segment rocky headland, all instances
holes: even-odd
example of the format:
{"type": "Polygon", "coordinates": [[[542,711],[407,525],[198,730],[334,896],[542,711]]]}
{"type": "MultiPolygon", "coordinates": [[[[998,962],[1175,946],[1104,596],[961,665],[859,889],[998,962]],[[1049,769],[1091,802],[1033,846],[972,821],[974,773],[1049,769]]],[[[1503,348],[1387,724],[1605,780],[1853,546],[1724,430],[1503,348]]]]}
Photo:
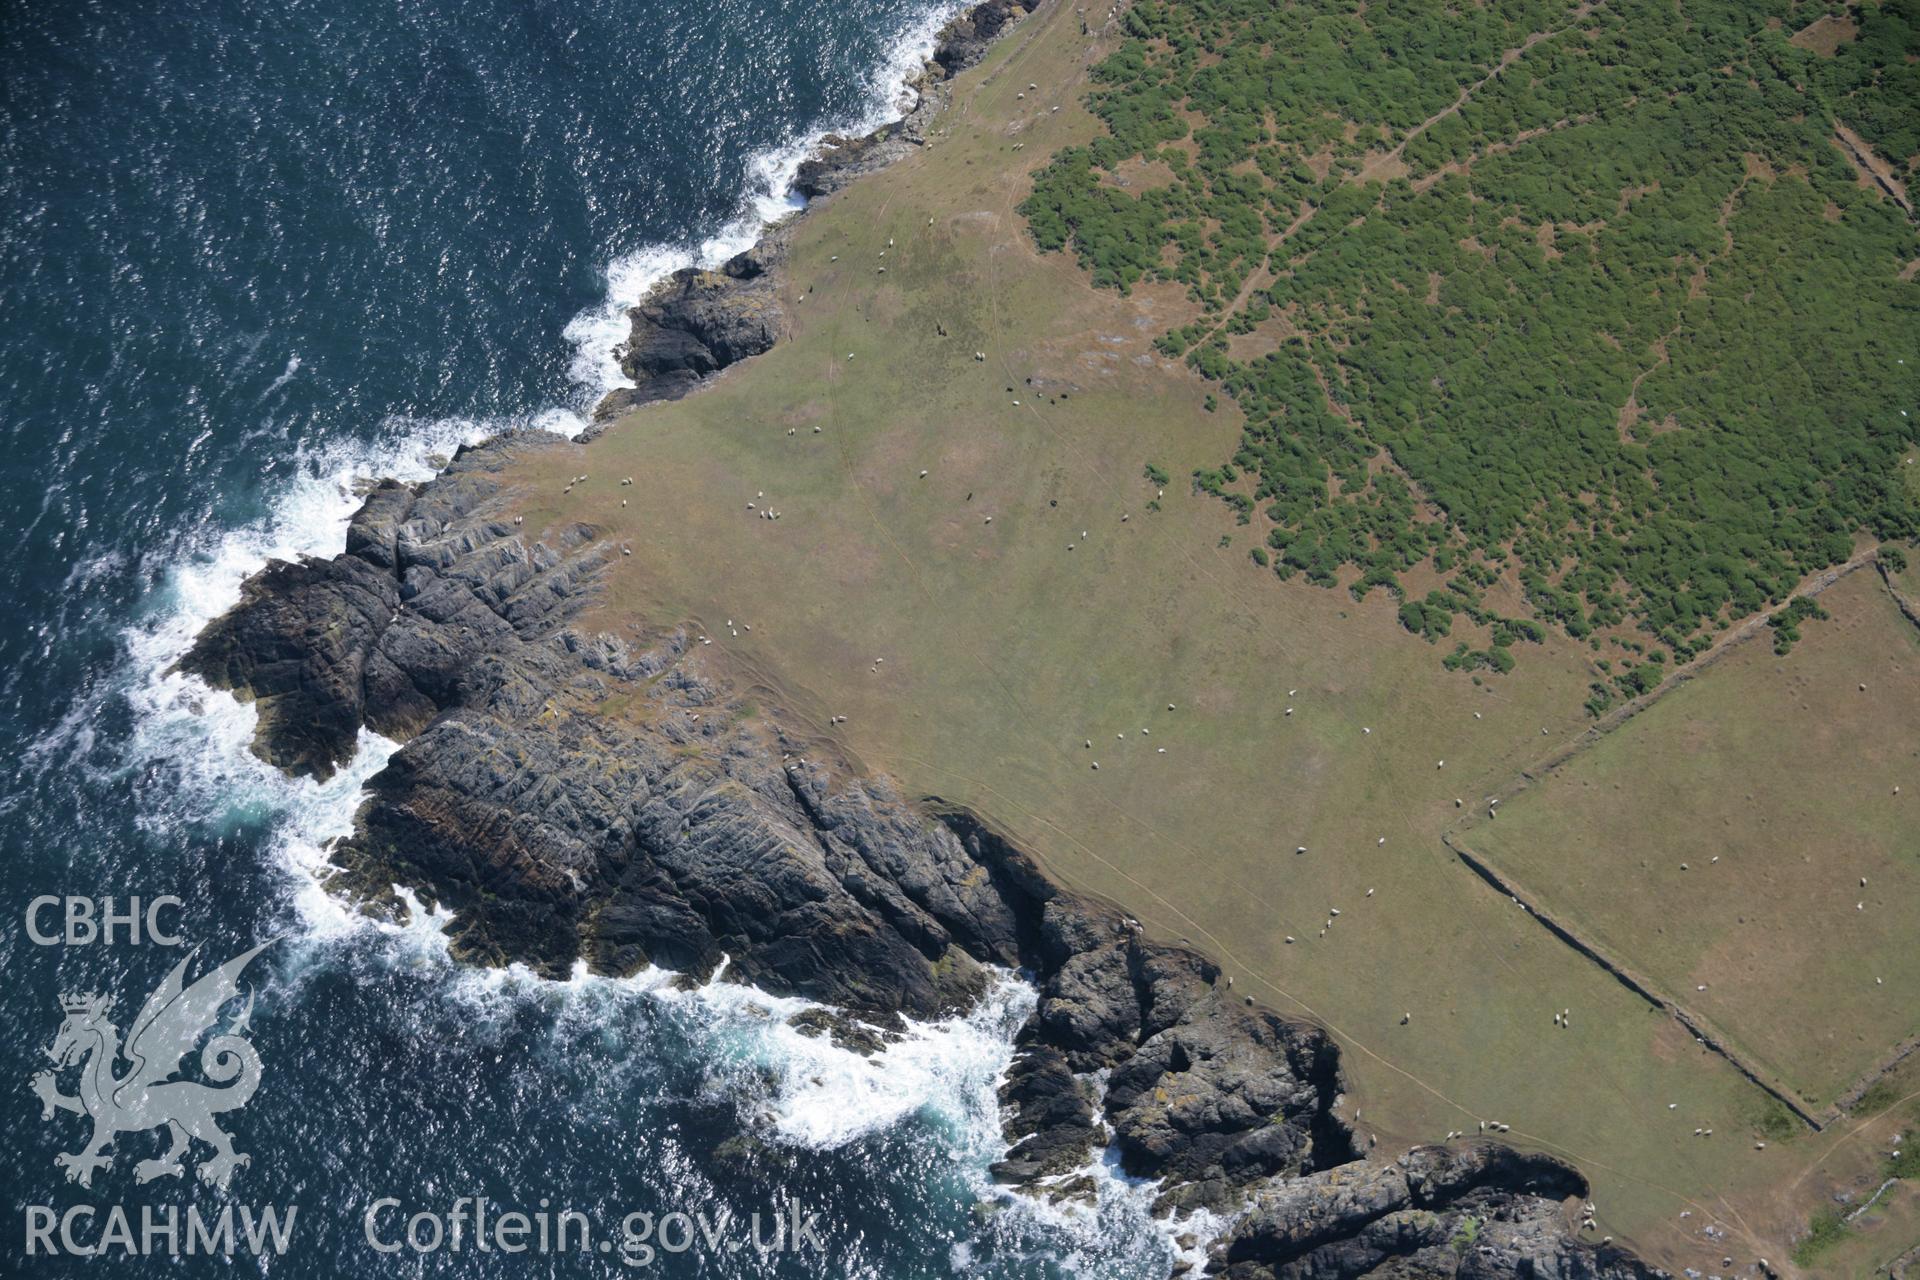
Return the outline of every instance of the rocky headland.
{"type": "MultiPolygon", "coordinates": [[[[1129,1173],[1160,1179],[1162,1210],[1229,1213],[1207,1269],[1232,1277],[1641,1277],[1656,1274],[1623,1250],[1578,1238],[1573,1201],[1588,1190],[1571,1165],[1476,1138],[1387,1156],[1342,1118],[1339,1049],[1325,1032],[1239,997],[1205,955],[1149,938],[1122,909],[1065,891],[978,817],[932,797],[911,797],[845,761],[799,714],[737,688],[708,638],[691,626],[639,637],[586,624],[619,551],[587,524],[526,530],[501,472],[525,452],[566,447],[550,436],[522,432],[462,451],[436,479],[416,487],[384,482],[367,495],[338,557],[269,565],[198,639],[181,666],[257,706],[256,753],[291,773],[325,777],[351,756],[363,725],[404,744],[370,784],[352,834],[333,849],[337,886],[376,911],[398,911],[397,883],[453,911],[455,951],[478,964],[518,961],[559,977],[579,963],[616,975],[657,964],[699,982],[715,975],[819,1002],[808,1028],[870,1050],[905,1016],[929,1020],[965,1012],[1005,970],[1021,970],[1040,992],[1002,1089],[1010,1145],[995,1174],[1038,1195],[1079,1195],[1089,1161],[1110,1146],[1129,1173]]],[[[637,385],[601,406],[601,427],[629,407],[685,394],[710,375],[771,346],[783,325],[774,286],[789,227],[714,272],[681,271],[637,309],[620,358],[637,385]]],[[[987,0],[944,32],[914,113],[866,139],[836,139],[801,172],[801,190],[819,196],[919,143],[943,78],[968,65],[1038,0],[987,0]]]]}
{"type": "MultiPolygon", "coordinates": [[[[714,373],[773,347],[785,321],[773,273],[784,259],[795,222],[790,218],[768,229],[755,245],[714,269],[691,267],[674,272],[628,313],[630,337],[614,351],[621,368],[636,385],[611,391],[594,407],[592,431],[597,432],[626,412],[649,403],[681,398],[714,373]]],[[[808,200],[818,199],[926,144],[930,126],[947,101],[949,78],[977,63],[1000,35],[1040,4],[1041,0],[984,0],[957,16],[939,33],[930,61],[903,87],[913,102],[902,118],[861,136],[825,135],[815,153],[798,166],[792,191],[808,200]]]]}

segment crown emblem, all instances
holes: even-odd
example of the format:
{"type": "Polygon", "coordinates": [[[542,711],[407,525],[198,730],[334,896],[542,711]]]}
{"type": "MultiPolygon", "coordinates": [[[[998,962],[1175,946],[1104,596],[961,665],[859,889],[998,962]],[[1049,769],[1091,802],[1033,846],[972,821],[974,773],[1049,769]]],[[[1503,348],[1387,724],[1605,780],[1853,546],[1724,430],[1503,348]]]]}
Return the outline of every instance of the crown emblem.
{"type": "Polygon", "coordinates": [[[162,1128],[170,1132],[173,1144],[165,1153],[134,1165],[135,1182],[185,1175],[183,1159],[196,1141],[214,1150],[197,1168],[198,1177],[209,1186],[225,1188],[236,1169],[251,1163],[214,1119],[244,1107],[260,1085],[262,1064],[247,1032],[254,1001],[249,990],[244,1007],[222,1027],[223,1012],[241,997],[238,977],[268,943],[259,944],[188,983],[184,980],[198,948],[179,961],[145,1000],[123,1043],[109,1016],[117,1000],[112,992],[68,989],[57,994],[65,1019],[45,1054],[53,1066],[32,1075],[28,1083],[40,1100],[43,1121],[64,1112],[92,1119],[93,1135],[79,1151],[56,1155],[55,1162],[70,1181],[89,1188],[96,1173],[112,1166],[116,1134],[162,1128]],[[78,1093],[61,1093],[58,1074],[78,1070],[78,1093]],[[181,1078],[186,1059],[197,1050],[199,1078],[181,1078]]]}

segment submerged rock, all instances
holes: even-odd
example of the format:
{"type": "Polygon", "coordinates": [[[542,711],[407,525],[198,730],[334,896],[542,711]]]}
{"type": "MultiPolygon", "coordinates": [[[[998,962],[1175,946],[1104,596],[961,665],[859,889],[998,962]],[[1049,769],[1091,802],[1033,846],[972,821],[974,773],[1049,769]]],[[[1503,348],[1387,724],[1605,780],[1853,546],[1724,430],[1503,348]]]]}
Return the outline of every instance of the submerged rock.
{"type": "Polygon", "coordinates": [[[788,1019],[788,1024],[804,1035],[827,1038],[838,1047],[863,1056],[871,1056],[901,1039],[900,1030],[885,1028],[842,1011],[821,1007],[806,1009],[788,1019]]]}

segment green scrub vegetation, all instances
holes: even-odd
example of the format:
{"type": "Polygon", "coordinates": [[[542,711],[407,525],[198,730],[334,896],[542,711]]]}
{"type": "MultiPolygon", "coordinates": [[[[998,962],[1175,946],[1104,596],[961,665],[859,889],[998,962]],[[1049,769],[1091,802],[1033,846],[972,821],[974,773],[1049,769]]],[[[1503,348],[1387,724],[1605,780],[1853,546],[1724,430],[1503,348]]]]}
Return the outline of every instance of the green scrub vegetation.
{"type": "Polygon", "coordinates": [[[1836,140],[1843,127],[1866,141],[1896,181],[1920,154],[1920,3],[1838,6],[1753,2],[1452,5],[1143,0],[1123,17],[1129,40],[1095,70],[1091,104],[1107,135],[1057,154],[1021,207],[1041,248],[1073,252],[1098,284],[1125,291],[1146,281],[1184,284],[1202,314],[1160,341],[1230,396],[1245,420],[1235,455],[1192,479],[1260,528],[1275,574],[1402,597],[1402,625],[1451,652],[1448,667],[1505,671],[1524,632],[1483,603],[1496,582],[1519,586],[1535,619],[1592,644],[1597,708],[1645,690],[1740,619],[1781,606],[1807,574],[1849,558],[1858,537],[1898,541],[1920,535],[1920,502],[1899,472],[1915,441],[1920,325],[1910,267],[1920,250],[1911,218],[1836,140]],[[1789,38],[1831,11],[1858,23],[1858,37],[1823,57],[1789,38]],[[1401,578],[1419,565],[1439,572],[1443,586],[1413,595],[1401,578]],[[1675,659],[1662,667],[1641,658],[1656,645],[1675,659]],[[1487,642],[1461,641],[1461,614],[1487,642]]]}

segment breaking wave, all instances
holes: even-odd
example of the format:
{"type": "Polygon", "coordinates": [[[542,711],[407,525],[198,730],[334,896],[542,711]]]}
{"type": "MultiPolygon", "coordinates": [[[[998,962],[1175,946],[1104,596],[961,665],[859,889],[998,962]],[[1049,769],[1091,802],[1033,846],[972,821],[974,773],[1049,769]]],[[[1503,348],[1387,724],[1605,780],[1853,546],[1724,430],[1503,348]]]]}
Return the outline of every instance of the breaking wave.
{"type": "Polygon", "coordinates": [[[751,247],[767,227],[806,205],[792,189],[799,168],[829,134],[863,135],[905,115],[916,102],[909,80],[931,58],[939,31],[966,6],[963,0],[945,0],[911,22],[892,44],[890,53],[869,76],[863,114],[815,126],[753,155],[748,162],[748,182],[731,219],[710,238],[691,246],[650,245],[618,258],[606,269],[606,296],[600,305],[582,312],[566,328],[565,335],[576,351],[570,371],[576,383],[590,392],[585,408],[609,391],[633,385],[616,363],[612,351],[627,335],[626,313],[672,273],[687,267],[713,268],[751,247]]]}
{"type": "MultiPolygon", "coordinates": [[[[288,936],[278,980],[289,997],[355,982],[394,1000],[394,1017],[423,1042],[479,1035],[503,1046],[493,1060],[524,1092],[583,1083],[554,1065],[578,1054],[609,1065],[580,1106],[618,1108],[679,1077],[648,1075],[655,1045],[678,1045],[688,1066],[687,1100],[731,1112],[736,1129],[786,1153],[837,1153],[894,1140],[926,1150],[899,1177],[954,1182],[954,1198],[992,1207],[955,1230],[949,1264],[957,1274],[1164,1274],[1174,1249],[1152,1215],[1153,1187],[1125,1177],[1111,1158],[1093,1162],[1074,1201],[1043,1203],[994,1185],[987,1168],[1005,1149],[998,1089],[1038,995],[1018,974],[1002,973],[970,1014],[938,1022],[910,1022],[869,1057],[800,1031],[792,1019],[814,1005],[715,978],[692,989],[658,969],[620,980],[579,972],[566,982],[547,981],[520,967],[478,970],[451,957],[446,915],[411,899],[406,924],[373,920],[326,892],[319,877],[332,842],[349,833],[367,786],[399,745],[363,729],[353,760],[325,782],[287,777],[251,754],[256,709],[175,669],[198,633],[239,601],[244,582],[271,561],[338,554],[365,489],[378,479],[428,480],[458,448],[513,428],[578,436],[600,397],[628,383],[611,354],[626,332],[626,312],[677,269],[718,264],[751,245],[768,224],[803,207],[791,189],[795,173],[827,133],[866,133],[911,108],[907,79],[930,55],[937,32],[965,4],[944,0],[908,22],[869,77],[863,114],[817,123],[750,157],[747,183],[728,218],[697,243],[645,245],[607,264],[603,297],[565,325],[571,387],[561,401],[512,416],[387,419],[369,438],[303,444],[257,518],[192,535],[174,546],[153,599],[122,635],[126,664],[112,688],[90,691],[26,752],[41,772],[94,755],[93,725],[110,699],[130,715],[118,772],[138,779],[135,825],[156,841],[249,828],[264,832],[278,928],[288,936]],[[505,1047],[530,1016],[545,1028],[531,1051],[511,1058],[505,1047]]],[[[316,376],[293,354],[258,399],[296,394],[316,376]]]]}
{"type": "MultiPolygon", "coordinates": [[[[914,104],[908,80],[931,55],[938,32],[965,4],[944,0],[908,22],[868,78],[862,115],[818,124],[748,158],[748,181],[728,222],[697,245],[649,245],[618,258],[607,267],[605,296],[566,325],[573,393],[569,401],[512,417],[387,420],[371,441],[338,441],[298,453],[292,481],[281,486],[260,518],[185,546],[166,576],[156,609],[125,633],[135,725],[131,755],[136,762],[164,761],[183,789],[158,812],[142,815],[145,825],[282,815],[280,849],[285,865],[307,874],[319,862],[318,847],[349,829],[361,784],[379,770],[396,746],[364,732],[355,761],[326,784],[287,778],[251,755],[254,710],[173,669],[200,631],[239,601],[242,584],[271,560],[335,555],[344,549],[347,526],[367,486],[386,477],[414,483],[430,478],[457,449],[511,429],[539,429],[574,438],[587,427],[592,406],[611,389],[630,385],[611,354],[626,332],[626,312],[669,275],[687,266],[716,266],[751,245],[769,224],[805,206],[790,188],[800,165],[829,133],[863,133],[898,118],[914,104]]],[[[337,927],[338,921],[303,889],[301,917],[309,927],[337,927]]],[[[269,395],[294,377],[302,364],[296,355],[268,389],[269,395]]]]}

